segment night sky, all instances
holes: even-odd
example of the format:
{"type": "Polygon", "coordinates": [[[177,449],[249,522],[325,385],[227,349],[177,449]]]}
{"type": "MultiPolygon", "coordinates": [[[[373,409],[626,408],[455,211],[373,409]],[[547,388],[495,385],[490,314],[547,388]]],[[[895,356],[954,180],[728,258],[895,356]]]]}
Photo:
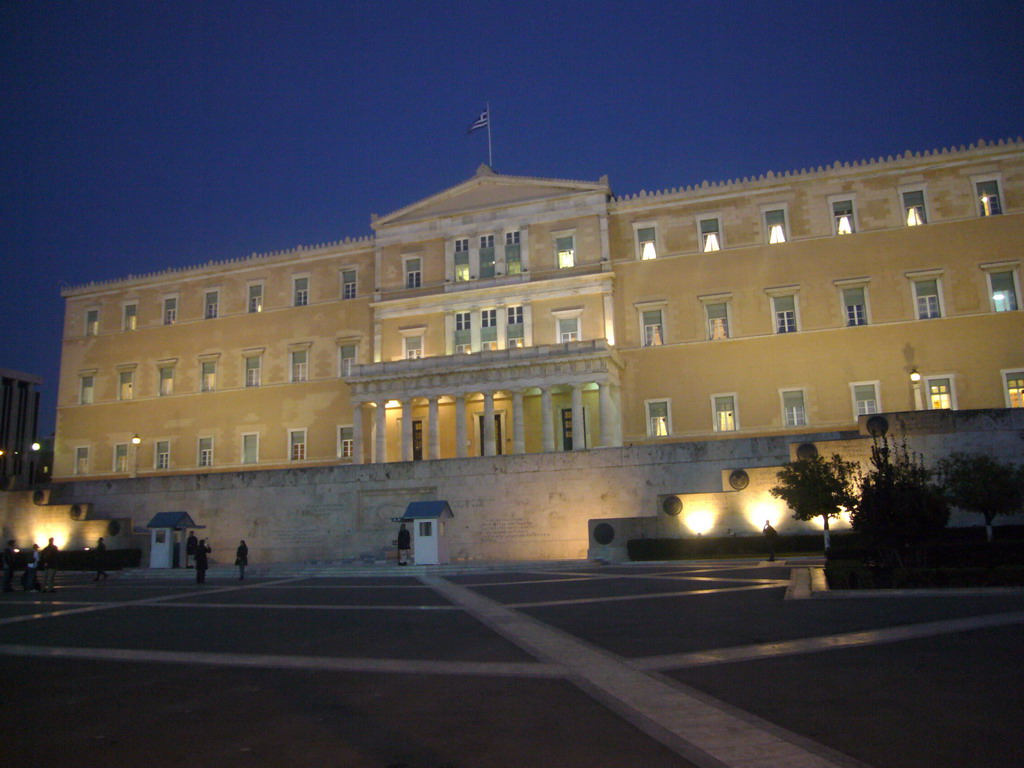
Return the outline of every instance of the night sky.
{"type": "Polygon", "coordinates": [[[228,1],[47,2],[0,0],[0,368],[23,370],[45,378],[41,435],[53,430],[63,310],[60,287],[372,233],[369,214],[389,212],[467,179],[487,157],[487,132],[466,129],[490,102],[495,170],[506,174],[590,180],[607,174],[617,195],[954,145],[1024,135],[1024,12],[1019,2],[640,2],[494,2],[228,1]]]}

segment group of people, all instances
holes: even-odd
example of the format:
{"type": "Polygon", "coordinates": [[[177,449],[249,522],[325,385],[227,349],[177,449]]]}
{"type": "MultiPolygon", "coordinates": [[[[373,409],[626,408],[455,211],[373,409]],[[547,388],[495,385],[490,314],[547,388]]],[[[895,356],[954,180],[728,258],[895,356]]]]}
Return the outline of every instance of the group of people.
{"type": "MultiPolygon", "coordinates": [[[[51,536],[46,547],[41,548],[35,542],[27,553],[21,583],[24,591],[55,592],[55,580],[59,555],[59,549],[51,536]],[[38,577],[41,570],[43,574],[43,580],[41,585],[38,577]]],[[[17,567],[19,550],[15,548],[16,539],[9,539],[2,553],[3,579],[3,592],[12,592],[14,573],[17,567]]],[[[101,536],[95,549],[96,567],[96,575],[94,581],[107,577],[104,560],[106,548],[104,540],[101,536]]]]}
{"type": "MultiPolygon", "coordinates": [[[[186,568],[196,568],[196,584],[205,583],[205,578],[209,565],[209,555],[213,552],[211,547],[206,539],[199,539],[191,532],[186,541],[186,568]]],[[[243,580],[246,567],[248,563],[248,548],[245,541],[241,540],[236,550],[235,564],[239,570],[239,580],[243,580]]]]}

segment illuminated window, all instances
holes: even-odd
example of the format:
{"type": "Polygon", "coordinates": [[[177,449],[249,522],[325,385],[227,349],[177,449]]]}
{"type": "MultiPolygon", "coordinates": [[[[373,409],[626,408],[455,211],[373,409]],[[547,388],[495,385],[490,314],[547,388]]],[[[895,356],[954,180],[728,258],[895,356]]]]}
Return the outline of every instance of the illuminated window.
{"type": "Polygon", "coordinates": [[[406,359],[419,359],[423,357],[423,338],[420,334],[415,336],[408,336],[404,337],[404,355],[406,359]]]}
{"type": "Polygon", "coordinates": [[[352,371],[352,367],[356,362],[357,345],[352,344],[339,345],[339,373],[341,377],[346,377],[351,375],[352,371]]]}
{"type": "Polygon", "coordinates": [[[850,234],[855,232],[854,208],[852,200],[840,200],[832,202],[832,209],[835,235],[841,235],[850,234]]]}
{"type": "Polygon", "coordinates": [[[712,252],[721,250],[722,246],[722,235],[720,225],[720,219],[717,217],[700,219],[699,224],[702,252],[712,252]]]}
{"type": "Polygon", "coordinates": [[[456,283],[470,280],[470,266],[469,243],[469,239],[456,239],[454,242],[454,256],[455,278],[456,283]]]}
{"type": "Polygon", "coordinates": [[[507,306],[507,326],[506,330],[507,346],[510,348],[519,348],[524,346],[525,340],[525,332],[523,306],[507,306]]]}
{"type": "Polygon", "coordinates": [[[92,404],[94,401],[94,377],[90,375],[80,377],[80,404],[92,404]]]}
{"type": "Polygon", "coordinates": [[[173,394],[174,388],[174,366],[161,366],[159,369],[159,396],[167,396],[173,394]]]}
{"type": "Polygon", "coordinates": [[[947,377],[942,378],[928,378],[926,382],[928,402],[928,408],[934,410],[953,408],[953,396],[952,379],[947,377]]]}
{"type": "Polygon", "coordinates": [[[657,258],[656,235],[656,227],[641,227],[636,229],[637,250],[640,260],[651,260],[657,258]]]}
{"type": "Polygon", "coordinates": [[[558,325],[559,341],[563,343],[580,340],[579,325],[579,316],[568,318],[558,318],[558,325]]]}
{"type": "Polygon", "coordinates": [[[128,443],[116,444],[114,447],[114,454],[113,471],[122,473],[128,471],[128,443]]]}
{"type": "Polygon", "coordinates": [[[880,409],[879,402],[877,395],[877,385],[874,383],[861,383],[857,384],[851,384],[851,388],[854,405],[854,415],[858,416],[878,413],[880,409]]]}
{"type": "Polygon", "coordinates": [[[663,331],[662,312],[659,308],[658,310],[643,311],[641,314],[643,327],[643,337],[642,342],[644,347],[659,346],[663,344],[663,331]]]}
{"type": "Polygon", "coordinates": [[[764,217],[768,243],[773,244],[784,243],[787,239],[785,209],[774,209],[764,211],[764,217]]]}
{"type": "Polygon", "coordinates": [[[75,453],[75,475],[81,475],[88,474],[89,469],[88,465],[89,461],[89,447],[77,447],[75,453]]]}
{"type": "Polygon", "coordinates": [[[352,427],[339,427],[338,446],[338,458],[351,459],[353,455],[354,440],[352,427]]]}
{"type": "Polygon", "coordinates": [[[200,388],[202,392],[207,392],[214,391],[216,387],[216,361],[206,361],[201,363],[201,384],[200,388]]]}
{"type": "Polygon", "coordinates": [[[405,288],[417,288],[421,287],[422,282],[421,263],[421,259],[417,257],[415,258],[409,258],[404,261],[405,275],[405,288]]]}
{"type": "Polygon", "coordinates": [[[258,313],[263,311],[263,284],[253,284],[248,287],[248,313],[258,313]]]}
{"type": "Polygon", "coordinates": [[[990,296],[992,308],[994,312],[1014,311],[1018,309],[1017,293],[1015,282],[1015,275],[1013,271],[990,272],[988,276],[991,290],[990,296]]]}
{"type": "Polygon", "coordinates": [[[293,279],[293,306],[299,307],[308,305],[309,301],[309,277],[298,277],[293,279]]]}
{"type": "Polygon", "coordinates": [[[480,237],[479,260],[480,278],[493,278],[495,275],[495,258],[494,235],[485,235],[480,237]]]}
{"type": "Polygon", "coordinates": [[[177,308],[177,299],[173,297],[169,298],[165,298],[164,303],[163,323],[166,325],[174,324],[176,322],[177,308]]]}
{"type": "Polygon", "coordinates": [[[199,439],[198,444],[198,459],[197,463],[199,467],[209,467],[213,465],[213,437],[204,437],[199,439]]]}
{"type": "Polygon", "coordinates": [[[356,298],[357,294],[357,270],[344,270],[341,272],[342,292],[342,299],[347,300],[356,298]]]}
{"type": "Polygon", "coordinates": [[[156,469],[168,469],[170,462],[170,445],[169,441],[156,441],[154,448],[154,465],[156,469]]]}
{"type": "Polygon", "coordinates": [[[1006,399],[1007,408],[1024,408],[1024,370],[1012,371],[1004,372],[1006,399]]]}
{"type": "Polygon", "coordinates": [[[132,400],[134,391],[134,371],[121,371],[119,374],[119,399],[123,401],[132,400]]]}
{"type": "Polygon", "coordinates": [[[456,354],[462,354],[472,352],[471,339],[471,312],[457,312],[455,315],[455,324],[454,349],[456,354]]]}
{"type": "Polygon", "coordinates": [[[290,353],[291,363],[291,382],[303,382],[308,380],[308,350],[295,350],[290,353]]]}
{"type": "Polygon", "coordinates": [[[907,226],[919,226],[927,223],[927,214],[925,204],[924,191],[920,189],[902,192],[902,197],[904,216],[904,220],[907,226]]]}
{"type": "Polygon", "coordinates": [[[259,433],[248,433],[242,435],[242,464],[254,464],[258,463],[259,451],[259,433]]]}
{"type": "Polygon", "coordinates": [[[717,302],[715,303],[705,303],[705,310],[707,318],[708,330],[708,339],[712,340],[725,339],[729,338],[728,306],[727,302],[717,302]]]}
{"type": "Polygon", "coordinates": [[[716,432],[734,431],[738,429],[738,422],[736,410],[736,396],[732,394],[725,395],[713,395],[712,400],[714,412],[714,428],[716,432]]]}
{"type": "Polygon", "coordinates": [[[505,251],[506,273],[510,275],[522,274],[522,263],[520,241],[520,231],[505,232],[505,251]]]}
{"type": "Polygon", "coordinates": [[[208,291],[205,295],[205,318],[210,319],[217,318],[219,311],[219,293],[216,291],[208,291]]]}
{"type": "Polygon", "coordinates": [[[575,239],[574,235],[557,237],[555,241],[557,261],[558,268],[570,268],[575,266],[575,239]]]}
{"type": "Polygon", "coordinates": [[[290,445],[289,455],[291,461],[301,461],[306,459],[306,430],[289,430],[289,447],[290,445]]]}
{"type": "Polygon", "coordinates": [[[98,335],[99,319],[99,309],[93,309],[86,312],[85,329],[85,336],[93,336],[98,335]]]}
{"type": "Polygon", "coordinates": [[[804,394],[803,390],[790,390],[781,392],[784,426],[790,427],[807,426],[807,421],[804,400],[804,394]]]}
{"type": "Polygon", "coordinates": [[[980,181],[976,182],[976,191],[979,209],[979,215],[984,217],[998,215],[1002,213],[999,183],[996,179],[980,181]]]}
{"type": "Polygon", "coordinates": [[[648,437],[663,437],[667,436],[671,433],[670,418],[670,400],[646,400],[648,437]]]}
{"type": "Polygon", "coordinates": [[[261,367],[262,359],[260,355],[250,355],[245,357],[245,387],[259,387],[261,384],[261,367]]]}
{"type": "Polygon", "coordinates": [[[133,303],[124,306],[123,313],[123,330],[128,331],[134,331],[137,327],[137,304],[133,303]]]}
{"type": "Polygon", "coordinates": [[[938,279],[914,280],[913,287],[918,319],[931,319],[941,317],[941,308],[938,283],[938,279]]]}
{"type": "Polygon", "coordinates": [[[783,296],[776,296],[772,298],[776,333],[780,334],[789,333],[793,333],[797,331],[797,319],[795,295],[787,295],[783,296]]]}
{"type": "Polygon", "coordinates": [[[497,309],[486,309],[480,311],[480,324],[481,350],[497,350],[497,309]]]}
{"type": "Polygon", "coordinates": [[[865,288],[862,285],[857,287],[843,288],[842,293],[846,323],[847,327],[866,325],[867,321],[865,288]]]}

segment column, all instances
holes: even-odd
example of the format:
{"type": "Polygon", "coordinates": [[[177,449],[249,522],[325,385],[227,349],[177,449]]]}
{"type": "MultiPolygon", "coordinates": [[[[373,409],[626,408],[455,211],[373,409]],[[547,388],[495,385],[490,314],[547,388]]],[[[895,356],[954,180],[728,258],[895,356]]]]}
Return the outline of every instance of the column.
{"type": "Polygon", "coordinates": [[[520,389],[512,392],[513,410],[513,453],[518,454],[526,453],[525,442],[524,417],[523,406],[523,393],[520,389]]]}
{"type": "Polygon", "coordinates": [[[484,392],[483,437],[484,444],[483,451],[483,456],[492,456],[496,455],[494,420],[495,413],[494,408],[494,392],[484,392]]]}
{"type": "Polygon", "coordinates": [[[353,416],[352,436],[353,440],[352,463],[357,464],[363,463],[363,411],[361,402],[352,402],[353,416]]]}
{"type": "Polygon", "coordinates": [[[375,463],[386,463],[387,459],[386,442],[386,400],[381,400],[376,403],[375,426],[375,435],[376,439],[375,450],[375,463]]]}
{"type": "Polygon", "coordinates": [[[613,418],[614,406],[612,400],[610,388],[610,384],[606,382],[599,383],[599,417],[601,422],[600,441],[602,447],[611,447],[614,443],[614,429],[613,418]]]}
{"type": "Polygon", "coordinates": [[[572,427],[572,447],[574,451],[586,449],[585,436],[584,420],[582,396],[582,385],[573,385],[571,397],[573,422],[572,427]]]}
{"type": "Polygon", "coordinates": [[[466,406],[465,395],[458,395],[455,399],[456,437],[456,457],[466,457],[466,452],[467,435],[466,428],[466,406]]]}
{"type": "Polygon", "coordinates": [[[544,452],[552,452],[555,450],[554,439],[554,432],[552,418],[552,397],[550,388],[546,387],[541,389],[541,421],[543,445],[544,452]]]}
{"type": "Polygon", "coordinates": [[[440,459],[440,449],[438,397],[429,397],[428,404],[428,458],[432,460],[440,459]]]}
{"type": "Polygon", "coordinates": [[[407,398],[402,401],[402,423],[401,446],[401,457],[402,461],[412,461],[413,457],[413,453],[412,436],[413,432],[412,425],[412,398],[407,398]]]}

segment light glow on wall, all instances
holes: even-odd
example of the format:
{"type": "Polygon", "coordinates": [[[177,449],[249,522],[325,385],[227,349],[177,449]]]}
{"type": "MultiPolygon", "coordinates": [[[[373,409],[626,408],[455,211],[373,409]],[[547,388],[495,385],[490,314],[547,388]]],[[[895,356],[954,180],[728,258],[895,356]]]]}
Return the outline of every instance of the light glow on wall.
{"type": "Polygon", "coordinates": [[[761,531],[766,520],[774,527],[777,528],[787,515],[788,509],[783,501],[774,498],[769,495],[764,495],[748,503],[743,510],[743,515],[750,525],[757,531],[761,531]]]}
{"type": "Polygon", "coordinates": [[[34,529],[32,533],[33,539],[25,549],[31,549],[31,543],[38,543],[41,549],[47,546],[49,538],[53,538],[56,546],[60,549],[64,549],[69,539],[69,532],[68,528],[50,524],[45,527],[34,529]]]}
{"type": "Polygon", "coordinates": [[[714,526],[715,520],[715,514],[711,509],[704,507],[696,507],[684,511],[683,520],[684,525],[694,533],[702,535],[710,530],[714,526]]]}

